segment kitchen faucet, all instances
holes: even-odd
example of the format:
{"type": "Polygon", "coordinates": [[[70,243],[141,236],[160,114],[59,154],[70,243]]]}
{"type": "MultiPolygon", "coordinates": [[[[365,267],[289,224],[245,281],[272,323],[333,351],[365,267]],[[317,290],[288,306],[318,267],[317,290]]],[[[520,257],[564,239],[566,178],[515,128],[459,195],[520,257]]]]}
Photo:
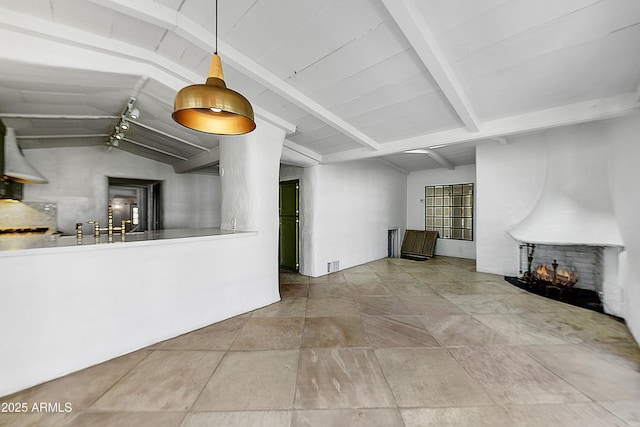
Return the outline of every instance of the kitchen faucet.
{"type": "MultiPolygon", "coordinates": [[[[131,220],[121,220],[121,227],[114,227],[113,222],[113,210],[111,204],[109,204],[108,209],[108,226],[105,228],[100,228],[100,222],[97,220],[91,220],[86,223],[94,225],[94,238],[99,239],[102,231],[107,231],[108,236],[111,240],[114,232],[120,233],[124,239],[126,231],[126,224],[131,222],[131,220]]],[[[76,236],[78,240],[82,240],[82,224],[78,223],[76,227],[76,236]]]]}

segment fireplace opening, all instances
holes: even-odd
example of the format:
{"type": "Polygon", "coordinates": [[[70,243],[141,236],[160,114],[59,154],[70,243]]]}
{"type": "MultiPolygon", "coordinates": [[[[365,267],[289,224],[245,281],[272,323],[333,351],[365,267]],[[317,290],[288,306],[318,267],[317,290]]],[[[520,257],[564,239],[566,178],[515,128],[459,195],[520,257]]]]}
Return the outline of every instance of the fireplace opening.
{"type": "Polygon", "coordinates": [[[600,298],[602,286],[602,249],[595,246],[573,245],[540,245],[525,243],[520,246],[520,255],[521,265],[519,277],[505,276],[505,280],[520,288],[542,296],[599,312],[603,312],[603,306],[600,298]]]}

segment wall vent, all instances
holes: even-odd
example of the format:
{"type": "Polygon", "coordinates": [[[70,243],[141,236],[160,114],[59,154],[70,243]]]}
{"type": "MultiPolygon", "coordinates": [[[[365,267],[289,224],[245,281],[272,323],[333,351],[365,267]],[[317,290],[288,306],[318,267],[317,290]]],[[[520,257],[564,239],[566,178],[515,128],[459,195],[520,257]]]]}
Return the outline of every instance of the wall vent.
{"type": "Polygon", "coordinates": [[[339,271],[339,261],[335,261],[331,262],[328,262],[327,266],[328,270],[327,269],[328,273],[339,271]]]}

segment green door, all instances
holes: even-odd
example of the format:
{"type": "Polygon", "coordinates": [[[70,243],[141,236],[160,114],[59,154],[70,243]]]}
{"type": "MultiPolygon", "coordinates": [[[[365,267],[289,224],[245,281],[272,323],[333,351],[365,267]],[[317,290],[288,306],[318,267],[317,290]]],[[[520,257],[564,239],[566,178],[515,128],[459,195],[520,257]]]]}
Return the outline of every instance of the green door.
{"type": "Polygon", "coordinates": [[[280,225],[279,243],[280,247],[279,253],[280,267],[297,272],[299,268],[299,246],[298,242],[299,230],[299,185],[298,180],[280,183],[279,199],[280,225]]]}

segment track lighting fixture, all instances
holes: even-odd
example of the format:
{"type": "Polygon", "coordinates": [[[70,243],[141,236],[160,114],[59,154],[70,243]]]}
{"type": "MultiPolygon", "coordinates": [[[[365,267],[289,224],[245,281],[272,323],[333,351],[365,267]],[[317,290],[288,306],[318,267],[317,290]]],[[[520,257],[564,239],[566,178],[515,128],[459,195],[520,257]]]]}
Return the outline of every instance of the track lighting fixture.
{"type": "Polygon", "coordinates": [[[118,121],[114,126],[113,130],[109,137],[109,139],[106,144],[111,148],[119,146],[120,142],[125,139],[125,132],[131,129],[131,124],[130,120],[137,120],[140,116],[140,110],[134,107],[136,99],[132,96],[128,101],[122,112],[118,121]]]}

